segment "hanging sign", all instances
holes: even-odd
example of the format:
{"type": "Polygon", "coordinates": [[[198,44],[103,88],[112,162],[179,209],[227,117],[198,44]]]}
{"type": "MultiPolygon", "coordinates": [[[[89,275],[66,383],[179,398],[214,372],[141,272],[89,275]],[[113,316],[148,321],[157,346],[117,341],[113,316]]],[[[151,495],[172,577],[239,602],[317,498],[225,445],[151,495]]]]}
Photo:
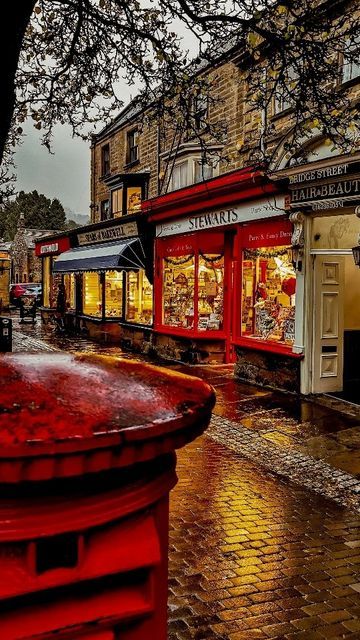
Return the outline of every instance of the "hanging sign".
{"type": "Polygon", "coordinates": [[[127,222],[129,223],[120,224],[116,226],[90,230],[86,232],[80,233],[77,236],[79,246],[91,244],[101,243],[114,240],[125,237],[135,236],[138,235],[138,231],[136,222],[127,222]]]}
{"type": "Polygon", "coordinates": [[[161,237],[211,229],[231,225],[242,222],[274,217],[283,215],[285,211],[285,196],[279,195],[248,202],[242,204],[231,208],[212,211],[199,214],[178,220],[157,225],[156,230],[156,237],[161,237]]]}

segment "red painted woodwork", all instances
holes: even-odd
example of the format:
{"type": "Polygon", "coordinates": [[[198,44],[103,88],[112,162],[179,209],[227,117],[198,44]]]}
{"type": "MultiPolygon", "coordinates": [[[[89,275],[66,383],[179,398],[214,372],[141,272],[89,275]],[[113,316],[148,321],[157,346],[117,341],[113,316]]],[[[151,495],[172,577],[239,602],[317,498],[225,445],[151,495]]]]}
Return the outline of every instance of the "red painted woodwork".
{"type": "Polygon", "coordinates": [[[39,257],[45,257],[48,255],[57,255],[71,248],[70,238],[67,236],[60,236],[49,240],[37,241],[35,243],[35,255],[39,257]]]}
{"type": "Polygon", "coordinates": [[[297,359],[303,359],[303,354],[294,353],[292,350],[292,347],[287,345],[269,341],[265,341],[260,339],[243,337],[240,337],[233,340],[232,344],[259,351],[264,351],[281,355],[285,355],[297,359]]]}
{"type": "Polygon", "coordinates": [[[276,219],[278,220],[265,221],[250,223],[244,223],[238,233],[238,240],[241,248],[257,248],[264,247],[287,246],[291,245],[292,225],[288,219],[276,219]]]}
{"type": "Polygon", "coordinates": [[[278,188],[275,184],[268,182],[263,172],[253,168],[246,168],[229,173],[216,178],[171,192],[143,202],[141,209],[149,215],[149,220],[155,222],[205,210],[212,209],[272,194],[279,192],[278,188]]]}
{"type": "Polygon", "coordinates": [[[168,493],[176,483],[174,449],[193,439],[207,427],[214,402],[214,392],[209,385],[195,378],[130,361],[91,355],[56,354],[5,355],[0,362],[0,476],[2,484],[0,503],[0,637],[5,640],[48,640],[55,637],[59,640],[136,640],[151,639],[166,640],[168,521],[168,493]]]}

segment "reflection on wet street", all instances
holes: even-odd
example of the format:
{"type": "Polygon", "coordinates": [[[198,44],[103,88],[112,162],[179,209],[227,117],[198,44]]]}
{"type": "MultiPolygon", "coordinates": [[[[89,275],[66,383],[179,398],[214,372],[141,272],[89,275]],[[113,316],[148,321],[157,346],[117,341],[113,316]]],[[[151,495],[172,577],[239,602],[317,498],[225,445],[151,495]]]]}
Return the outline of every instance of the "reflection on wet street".
{"type": "Polygon", "coordinates": [[[240,456],[204,436],[178,453],[179,482],[171,497],[170,566],[170,640],[206,639],[249,640],[253,638],[304,639],[360,638],[360,575],[360,517],[335,506],[330,502],[262,471],[240,456]]]}

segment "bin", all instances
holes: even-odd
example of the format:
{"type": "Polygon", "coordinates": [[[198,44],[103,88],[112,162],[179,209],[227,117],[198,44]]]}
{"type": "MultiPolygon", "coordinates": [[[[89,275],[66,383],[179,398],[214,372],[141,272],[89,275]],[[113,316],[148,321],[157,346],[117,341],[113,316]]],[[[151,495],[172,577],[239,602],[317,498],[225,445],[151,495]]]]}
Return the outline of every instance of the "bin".
{"type": "Polygon", "coordinates": [[[0,360],[0,625],[2,640],[129,640],[167,640],[167,615],[168,497],[176,482],[176,450],[207,429],[215,399],[213,389],[201,380],[137,362],[87,354],[50,353],[46,354],[5,354],[0,360]]]}
{"type": "Polygon", "coordinates": [[[36,314],[36,309],[37,305],[36,296],[33,294],[23,294],[19,299],[20,320],[21,324],[24,320],[26,318],[30,319],[33,322],[35,322],[36,314]]]}
{"type": "Polygon", "coordinates": [[[0,352],[12,352],[12,319],[7,317],[0,317],[0,352]]]}

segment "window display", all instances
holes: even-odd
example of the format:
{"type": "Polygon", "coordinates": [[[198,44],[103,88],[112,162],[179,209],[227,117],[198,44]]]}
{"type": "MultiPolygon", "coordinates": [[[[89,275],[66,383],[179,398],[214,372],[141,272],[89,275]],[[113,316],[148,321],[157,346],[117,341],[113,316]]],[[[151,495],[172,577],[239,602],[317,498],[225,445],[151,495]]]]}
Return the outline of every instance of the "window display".
{"type": "Polygon", "coordinates": [[[137,272],[130,272],[126,274],[126,320],[130,322],[145,324],[152,324],[153,309],[152,290],[152,286],[148,280],[143,269],[137,272]]]}
{"type": "Polygon", "coordinates": [[[69,274],[65,274],[64,277],[65,294],[66,300],[66,306],[67,310],[75,310],[75,276],[73,272],[69,274]]]}
{"type": "Polygon", "coordinates": [[[137,212],[141,210],[141,187],[127,187],[127,214],[132,214],[137,212]]]}
{"type": "Polygon", "coordinates": [[[105,314],[106,318],[116,317],[117,318],[121,317],[122,313],[123,278],[123,272],[113,271],[107,271],[105,274],[105,314]]]}
{"type": "Polygon", "coordinates": [[[290,345],[294,344],[295,334],[295,299],[296,275],[291,262],[291,250],[286,247],[245,249],[243,257],[242,302],[242,317],[241,332],[242,336],[254,338],[290,345]]]}
{"type": "Polygon", "coordinates": [[[191,255],[182,256],[164,258],[163,283],[163,324],[175,327],[180,327],[186,329],[194,329],[194,304],[195,282],[195,257],[191,255]]]}
{"type": "Polygon", "coordinates": [[[100,274],[93,272],[83,274],[83,313],[92,316],[101,317],[102,313],[102,289],[100,277],[100,274]]]}
{"type": "Polygon", "coordinates": [[[224,259],[223,255],[204,254],[199,254],[198,279],[198,330],[223,330],[223,297],[224,275],[224,259]]]}

